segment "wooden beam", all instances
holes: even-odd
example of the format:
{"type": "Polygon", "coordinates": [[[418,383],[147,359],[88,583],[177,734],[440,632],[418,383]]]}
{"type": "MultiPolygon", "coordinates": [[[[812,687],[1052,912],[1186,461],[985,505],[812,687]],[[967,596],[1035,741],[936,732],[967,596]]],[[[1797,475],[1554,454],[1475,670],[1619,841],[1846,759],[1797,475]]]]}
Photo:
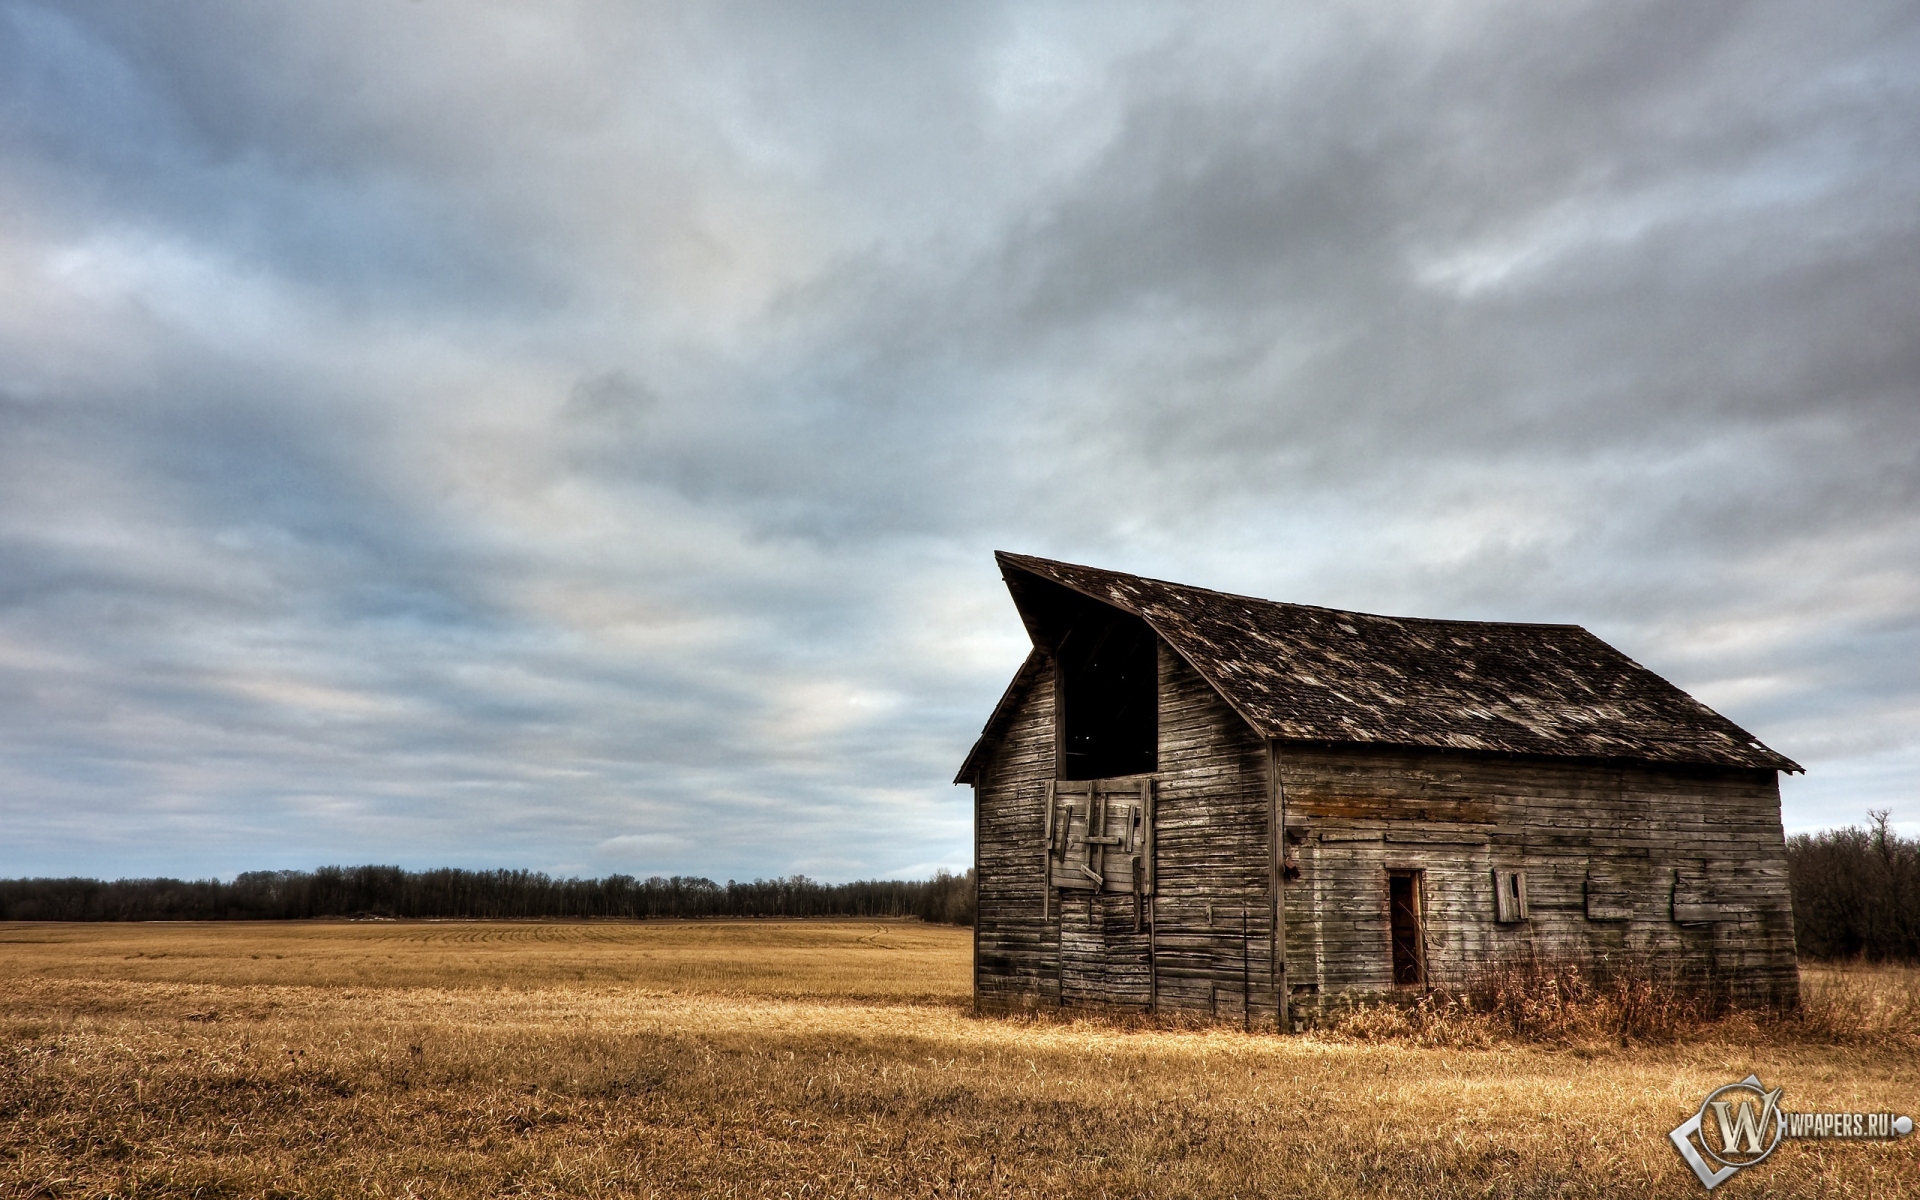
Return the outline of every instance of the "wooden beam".
{"type": "Polygon", "coordinates": [[[1286,970],[1285,845],[1286,802],[1277,741],[1268,739],[1267,748],[1270,853],[1271,943],[1270,965],[1276,1000],[1276,1025],[1278,1033],[1290,1032],[1290,985],[1286,970]]]}
{"type": "Polygon", "coordinates": [[[1149,1012],[1156,1012],[1158,1007],[1158,927],[1154,885],[1157,869],[1155,855],[1155,791],[1154,778],[1150,776],[1141,781],[1141,799],[1144,811],[1144,882],[1137,880],[1136,886],[1143,888],[1145,896],[1145,913],[1148,941],[1149,990],[1149,1012]]]}
{"type": "Polygon", "coordinates": [[[1056,802],[1055,798],[1056,782],[1048,779],[1046,786],[1044,828],[1042,847],[1042,880],[1043,922],[1051,921],[1051,913],[1053,838],[1053,830],[1056,802]]]}
{"type": "Polygon", "coordinates": [[[977,776],[972,785],[974,800],[973,811],[973,902],[974,916],[971,934],[971,952],[970,975],[972,983],[972,999],[976,1010],[980,1004],[979,948],[982,924],[980,896],[982,837],[982,788],[977,776]]]}
{"type": "Polygon", "coordinates": [[[1241,956],[1243,1004],[1243,1031],[1251,1033],[1250,942],[1248,906],[1243,902],[1242,907],[1241,956]]]}

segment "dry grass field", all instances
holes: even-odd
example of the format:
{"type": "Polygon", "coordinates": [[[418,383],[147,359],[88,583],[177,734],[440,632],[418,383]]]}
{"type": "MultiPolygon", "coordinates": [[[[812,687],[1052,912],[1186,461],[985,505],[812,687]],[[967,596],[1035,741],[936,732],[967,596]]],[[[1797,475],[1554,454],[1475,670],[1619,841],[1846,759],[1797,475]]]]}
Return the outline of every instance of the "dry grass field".
{"type": "MultiPolygon", "coordinates": [[[[1714,1087],[1756,1071],[1795,1109],[1920,1111],[1915,975],[1908,972],[1808,973],[1814,1020],[1764,1026],[1740,1017],[1703,1026],[1674,1044],[1620,1046],[1617,1037],[1525,1046],[1468,1026],[1404,1029],[1366,1018],[1305,1038],[1082,1021],[978,1019],[967,1011],[967,931],[905,923],[819,921],[595,924],[0,925],[0,1196],[1579,1196],[1704,1195],[1664,1137],[1714,1087]]],[[[1715,1196],[1891,1196],[1920,1193],[1913,1138],[1893,1143],[1791,1143],[1715,1196]]]]}

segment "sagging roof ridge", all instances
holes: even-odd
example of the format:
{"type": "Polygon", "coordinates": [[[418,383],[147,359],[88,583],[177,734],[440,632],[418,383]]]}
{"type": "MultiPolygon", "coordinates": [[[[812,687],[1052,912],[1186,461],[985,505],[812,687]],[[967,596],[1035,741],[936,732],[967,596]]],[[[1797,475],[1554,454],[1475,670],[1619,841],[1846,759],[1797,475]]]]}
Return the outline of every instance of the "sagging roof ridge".
{"type": "MultiPolygon", "coordinates": [[[[1576,623],[1504,621],[1470,618],[1439,618],[1394,615],[1288,601],[1281,601],[1144,576],[1002,551],[995,551],[996,559],[1030,562],[1106,573],[1191,593],[1200,593],[1234,601],[1249,601],[1261,605],[1316,611],[1338,616],[1357,616],[1377,620],[1438,625],[1475,625],[1491,627],[1520,627],[1536,629],[1569,629],[1591,634],[1585,627],[1576,623]]],[[[1118,604],[1110,597],[1093,593],[1078,585],[1043,575],[1047,580],[1148,620],[1146,614],[1118,604]]]]}
{"type": "MultiPolygon", "coordinates": [[[[1322,742],[1615,761],[1701,764],[1801,771],[1799,765],[1578,624],[1394,616],[1272,600],[1003,551],[995,556],[1004,576],[1015,570],[1142,619],[1261,736],[1283,742],[1322,742]],[[1319,623],[1356,620],[1378,631],[1371,641],[1349,623],[1342,638],[1319,623]],[[1388,632],[1401,629],[1411,642],[1388,632]]],[[[989,746],[992,721],[966,760],[963,776],[989,746]]]]}

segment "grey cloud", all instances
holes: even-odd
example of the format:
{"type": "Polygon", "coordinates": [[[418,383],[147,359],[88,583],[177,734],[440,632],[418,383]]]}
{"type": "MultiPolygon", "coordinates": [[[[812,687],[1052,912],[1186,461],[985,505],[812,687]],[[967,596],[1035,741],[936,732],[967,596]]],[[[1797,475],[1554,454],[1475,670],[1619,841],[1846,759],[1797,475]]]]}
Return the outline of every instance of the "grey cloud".
{"type": "Polygon", "coordinates": [[[986,552],[1002,545],[1295,600],[1414,613],[1584,622],[1815,768],[1788,788],[1790,825],[1853,819],[1868,801],[1908,804],[1920,766],[1916,740],[1920,252],[1920,25],[1906,7],[1626,5],[1083,11],[1042,5],[526,9],[432,4],[5,6],[0,24],[0,184],[14,214],[0,246],[0,606],[0,760],[11,777],[0,871],[222,871],[358,857],[601,870],[873,874],[967,859],[965,798],[944,784],[1022,649],[986,552]]]}

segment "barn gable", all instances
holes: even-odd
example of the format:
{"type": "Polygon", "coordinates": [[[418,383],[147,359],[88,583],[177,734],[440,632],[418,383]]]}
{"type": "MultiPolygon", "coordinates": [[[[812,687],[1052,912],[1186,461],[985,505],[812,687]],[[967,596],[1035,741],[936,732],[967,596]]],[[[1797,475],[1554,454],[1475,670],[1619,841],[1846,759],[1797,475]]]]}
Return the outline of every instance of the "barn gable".
{"type": "MultiPolygon", "coordinates": [[[[1800,771],[1796,763],[1579,626],[1400,618],[1281,603],[1005,552],[995,555],[1037,647],[1057,637],[1054,589],[1065,589],[1140,618],[1211,684],[1260,736],[1284,741],[1358,744],[1800,771]]],[[[996,735],[991,720],[955,782],[967,782],[996,735]]]]}

